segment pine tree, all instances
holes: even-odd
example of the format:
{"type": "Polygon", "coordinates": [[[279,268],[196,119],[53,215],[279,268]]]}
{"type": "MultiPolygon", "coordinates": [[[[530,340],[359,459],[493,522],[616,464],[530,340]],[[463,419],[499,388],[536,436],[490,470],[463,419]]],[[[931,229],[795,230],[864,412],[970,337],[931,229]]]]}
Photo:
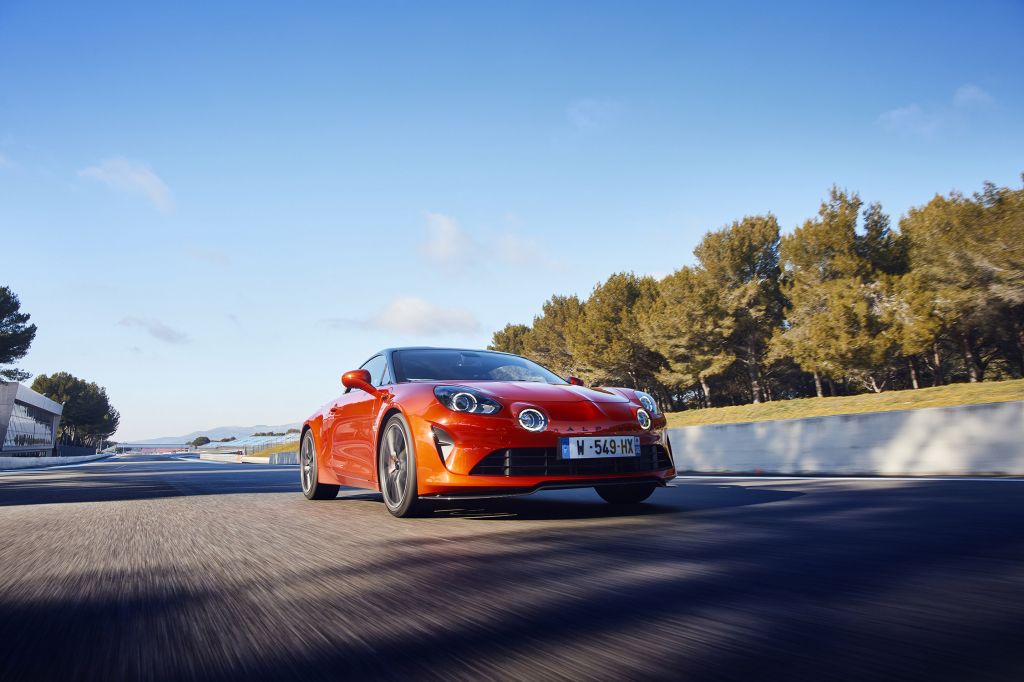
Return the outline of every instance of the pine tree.
{"type": "Polygon", "coordinates": [[[897,237],[889,231],[887,218],[876,203],[865,211],[866,230],[863,236],[857,234],[857,223],[862,203],[858,195],[833,187],[827,201],[822,202],[817,219],[809,220],[782,241],[781,252],[785,270],[783,291],[788,300],[786,329],[774,339],[774,356],[792,356],[804,370],[814,373],[817,395],[823,396],[821,377],[835,378],[850,377],[860,380],[870,390],[881,391],[886,383],[885,376],[893,358],[896,345],[891,335],[886,334],[886,311],[892,304],[891,289],[880,274],[880,269],[901,270],[899,253],[890,254],[885,250],[897,242],[897,237]]]}
{"type": "Polygon", "coordinates": [[[734,329],[735,320],[722,305],[721,293],[707,272],[701,269],[685,267],[659,281],[660,294],[646,314],[641,316],[640,325],[644,342],[665,359],[665,366],[655,375],[661,383],[678,390],[685,390],[699,384],[706,407],[714,405],[714,394],[711,384],[713,379],[729,368],[737,360],[728,343],[734,329]]]}
{"type": "Polygon", "coordinates": [[[656,281],[650,277],[639,277],[631,273],[618,273],[596,287],[584,305],[578,324],[569,337],[569,346],[579,374],[590,383],[627,386],[664,394],[655,377],[662,363],[660,356],[645,345],[640,337],[638,320],[656,299],[658,294],[656,281]]]}
{"type": "MultiPolygon", "coordinates": [[[[10,364],[26,355],[36,334],[37,328],[35,324],[29,324],[30,315],[20,311],[20,299],[7,287],[0,287],[0,366],[10,364]]],[[[0,378],[15,381],[23,381],[32,376],[24,371],[16,368],[0,369],[0,378]]]]}
{"type": "Polygon", "coordinates": [[[575,295],[567,296],[554,295],[543,304],[542,313],[534,319],[530,333],[524,339],[524,355],[557,373],[567,375],[579,373],[576,361],[570,349],[569,337],[573,335],[582,313],[582,303],[575,295]]]}
{"type": "Polygon", "coordinates": [[[62,442],[74,445],[84,445],[101,446],[104,440],[115,432],[119,425],[120,414],[111,405],[105,389],[92,382],[85,381],[65,372],[58,372],[48,376],[44,374],[36,377],[32,385],[32,389],[64,405],[60,428],[60,435],[62,442]]]}
{"type": "Polygon", "coordinates": [[[993,304],[991,292],[992,274],[978,264],[978,239],[971,234],[983,224],[983,210],[979,204],[957,193],[952,193],[946,197],[937,195],[923,207],[911,209],[901,221],[901,230],[908,240],[910,264],[918,286],[933,296],[935,314],[942,322],[940,333],[950,337],[962,355],[969,381],[982,381],[984,371],[979,357],[985,330],[1001,310],[993,304]]]}
{"type": "Polygon", "coordinates": [[[506,325],[503,329],[493,333],[492,342],[488,347],[489,350],[493,350],[522,355],[525,349],[527,338],[531,331],[529,326],[521,324],[510,324],[506,325]]]}
{"type": "Polygon", "coordinates": [[[783,302],[779,287],[779,225],[774,215],[746,217],[720,230],[707,233],[694,252],[712,287],[720,293],[716,306],[730,318],[729,352],[746,368],[753,403],[761,402],[764,397],[762,374],[770,340],[781,323],[783,302]]]}
{"type": "Polygon", "coordinates": [[[863,212],[863,233],[856,236],[856,251],[860,257],[875,274],[898,276],[904,274],[908,267],[908,258],[906,241],[901,233],[891,230],[889,216],[884,213],[880,204],[876,202],[869,205],[863,212]]]}
{"type": "Polygon", "coordinates": [[[971,231],[971,259],[973,264],[984,276],[992,304],[1002,310],[996,313],[995,325],[1003,328],[1008,339],[1008,358],[1015,367],[1017,376],[1024,376],[1024,189],[998,188],[988,182],[983,192],[974,198],[982,207],[980,228],[971,231]]]}

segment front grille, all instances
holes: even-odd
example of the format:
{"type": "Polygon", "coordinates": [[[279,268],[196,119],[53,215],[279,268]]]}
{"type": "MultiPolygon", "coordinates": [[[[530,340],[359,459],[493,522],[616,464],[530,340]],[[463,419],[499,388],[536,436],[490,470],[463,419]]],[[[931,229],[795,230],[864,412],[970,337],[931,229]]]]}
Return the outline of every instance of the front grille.
{"type": "Polygon", "coordinates": [[[489,453],[474,466],[469,475],[484,476],[577,476],[640,473],[666,469],[672,466],[668,453],[662,445],[641,445],[641,456],[617,458],[561,459],[558,448],[506,448],[489,453]]]}

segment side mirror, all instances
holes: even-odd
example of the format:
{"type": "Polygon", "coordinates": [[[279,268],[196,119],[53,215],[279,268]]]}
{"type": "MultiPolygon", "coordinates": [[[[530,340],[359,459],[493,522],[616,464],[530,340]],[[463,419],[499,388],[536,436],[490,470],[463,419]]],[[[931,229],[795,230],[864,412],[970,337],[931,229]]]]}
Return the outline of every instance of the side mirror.
{"type": "Polygon", "coordinates": [[[567,379],[570,385],[579,386],[583,386],[585,385],[582,379],[574,376],[568,376],[567,379]]]}
{"type": "Polygon", "coordinates": [[[359,369],[344,373],[341,379],[342,383],[346,388],[362,390],[372,395],[376,395],[378,391],[371,383],[371,375],[366,369],[359,369]]]}

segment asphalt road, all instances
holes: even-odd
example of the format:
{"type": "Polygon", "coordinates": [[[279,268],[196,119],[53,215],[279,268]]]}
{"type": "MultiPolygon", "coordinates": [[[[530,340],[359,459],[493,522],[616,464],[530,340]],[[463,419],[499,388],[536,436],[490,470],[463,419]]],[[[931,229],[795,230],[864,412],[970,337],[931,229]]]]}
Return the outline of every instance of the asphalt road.
{"type": "Polygon", "coordinates": [[[683,479],[634,510],[607,507],[592,491],[554,492],[500,502],[444,504],[426,519],[400,520],[390,517],[377,495],[345,490],[337,501],[307,502],[299,493],[297,468],[186,462],[159,456],[134,456],[70,468],[0,475],[0,680],[73,679],[529,679],[649,679],[682,680],[823,679],[1024,680],[1024,482],[683,479]]]}

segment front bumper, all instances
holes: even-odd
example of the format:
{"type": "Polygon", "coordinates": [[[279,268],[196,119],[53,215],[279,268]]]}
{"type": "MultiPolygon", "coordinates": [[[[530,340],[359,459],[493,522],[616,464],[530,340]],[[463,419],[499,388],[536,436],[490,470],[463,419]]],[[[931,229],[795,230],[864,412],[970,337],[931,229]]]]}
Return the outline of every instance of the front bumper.
{"type": "Polygon", "coordinates": [[[482,488],[457,488],[438,493],[420,495],[420,499],[449,500],[488,499],[515,496],[525,496],[544,490],[555,490],[614,485],[625,485],[641,483],[651,483],[661,487],[666,487],[668,481],[674,477],[674,473],[666,478],[654,475],[623,477],[565,479],[546,480],[529,487],[510,486],[498,487],[492,489],[482,488]]]}
{"type": "Polygon", "coordinates": [[[548,430],[538,433],[527,432],[509,415],[482,416],[456,414],[438,406],[439,410],[428,410],[427,415],[409,420],[416,446],[419,495],[428,498],[464,498],[531,494],[537,490],[649,482],[662,485],[676,475],[667,436],[664,431],[665,421],[662,415],[656,416],[651,430],[642,430],[631,415],[617,418],[579,422],[552,420],[548,430]],[[496,475],[493,467],[477,467],[485,458],[501,450],[516,449],[534,452],[557,451],[562,436],[639,435],[644,450],[659,449],[661,456],[650,460],[650,465],[610,467],[607,473],[595,473],[594,466],[578,466],[568,473],[563,465],[532,471],[533,475],[517,475],[528,468],[504,468],[505,475],[496,475]],[[450,436],[455,446],[445,456],[439,447],[432,427],[439,427],[450,436]]]}

